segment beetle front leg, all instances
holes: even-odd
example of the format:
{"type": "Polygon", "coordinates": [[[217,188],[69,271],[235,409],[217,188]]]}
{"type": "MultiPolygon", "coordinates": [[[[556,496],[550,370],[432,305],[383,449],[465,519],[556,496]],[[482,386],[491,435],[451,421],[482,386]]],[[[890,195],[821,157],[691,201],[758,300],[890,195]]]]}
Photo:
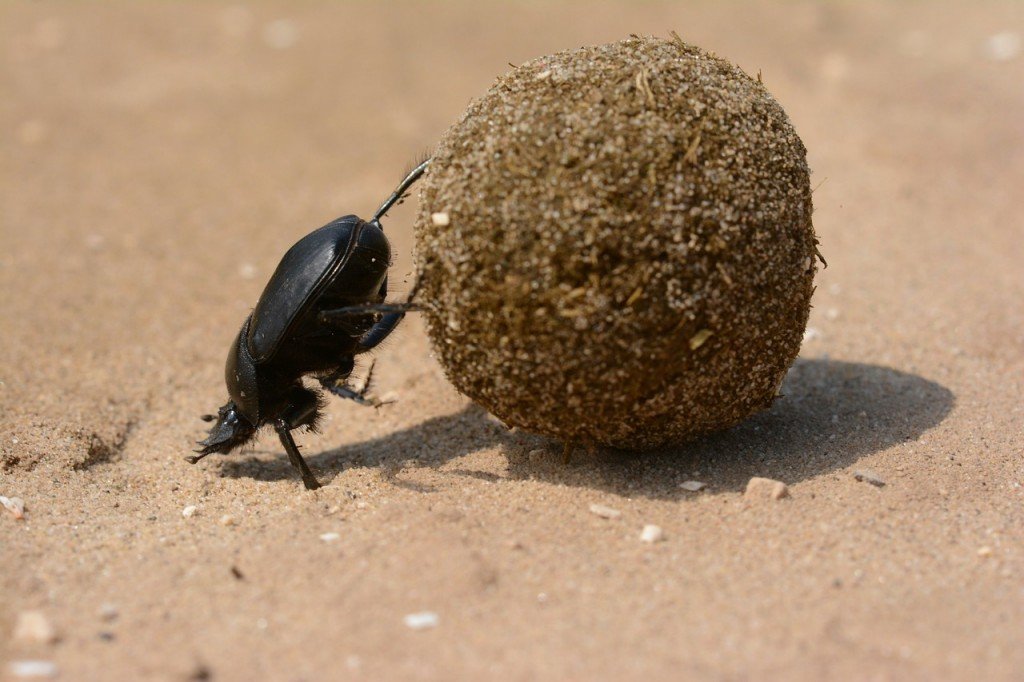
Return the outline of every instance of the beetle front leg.
{"type": "Polygon", "coordinates": [[[301,455],[295,442],[290,433],[291,427],[285,419],[279,419],[274,422],[274,427],[288,455],[291,464],[300,472],[306,489],[313,490],[320,488],[321,486],[317,480],[301,455]]]}

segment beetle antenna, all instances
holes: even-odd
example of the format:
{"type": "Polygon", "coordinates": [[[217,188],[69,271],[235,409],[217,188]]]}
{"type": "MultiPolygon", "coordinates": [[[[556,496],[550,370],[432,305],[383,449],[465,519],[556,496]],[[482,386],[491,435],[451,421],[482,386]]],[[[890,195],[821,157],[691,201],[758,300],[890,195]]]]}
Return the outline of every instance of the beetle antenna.
{"type": "Polygon", "coordinates": [[[391,195],[386,199],[374,214],[369,222],[379,224],[379,220],[398,202],[402,199],[407,191],[423,174],[426,170],[432,158],[427,158],[412,169],[406,176],[391,195]]]}

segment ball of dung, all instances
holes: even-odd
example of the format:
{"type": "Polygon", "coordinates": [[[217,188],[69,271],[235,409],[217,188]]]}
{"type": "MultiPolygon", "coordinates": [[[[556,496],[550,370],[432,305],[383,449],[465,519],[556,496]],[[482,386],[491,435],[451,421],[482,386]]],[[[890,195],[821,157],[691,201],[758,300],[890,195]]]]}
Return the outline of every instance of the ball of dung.
{"type": "Polygon", "coordinates": [[[639,449],[673,444],[732,425],[770,404],[800,345],[809,310],[817,253],[805,148],[783,110],[761,83],[727,62],[679,40],[634,37],[618,43],[569,51],[533,60],[505,75],[443,136],[422,185],[416,239],[417,266],[429,334],[445,373],[457,388],[507,424],[569,442],[639,449]]]}

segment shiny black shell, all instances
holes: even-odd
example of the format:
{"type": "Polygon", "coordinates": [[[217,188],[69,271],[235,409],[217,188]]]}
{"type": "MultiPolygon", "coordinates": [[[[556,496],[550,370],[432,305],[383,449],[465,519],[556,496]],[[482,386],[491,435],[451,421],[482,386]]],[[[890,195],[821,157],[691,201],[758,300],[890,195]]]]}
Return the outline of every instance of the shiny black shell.
{"type": "Polygon", "coordinates": [[[225,368],[225,378],[230,398],[241,415],[252,424],[260,424],[262,415],[275,409],[275,402],[281,398],[280,377],[299,377],[305,374],[331,371],[346,363],[350,366],[360,337],[374,325],[372,316],[353,319],[345,330],[326,326],[318,319],[320,311],[379,301],[390,263],[390,246],[379,224],[366,222],[352,215],[337,219],[303,237],[286,252],[249,317],[245,321],[229,352],[225,368]]]}
{"type": "Polygon", "coordinates": [[[386,275],[390,259],[390,246],[379,224],[365,222],[352,214],[335,220],[305,236],[286,252],[263,292],[251,316],[247,334],[248,349],[256,365],[270,361],[284,342],[305,327],[317,327],[316,315],[325,308],[366,302],[376,296],[386,275]]]}

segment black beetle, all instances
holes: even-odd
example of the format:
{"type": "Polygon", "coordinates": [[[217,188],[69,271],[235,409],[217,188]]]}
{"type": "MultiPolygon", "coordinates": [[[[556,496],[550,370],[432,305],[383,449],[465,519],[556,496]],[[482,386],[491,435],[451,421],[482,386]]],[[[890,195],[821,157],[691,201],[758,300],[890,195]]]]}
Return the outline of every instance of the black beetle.
{"type": "Polygon", "coordinates": [[[224,373],[230,400],[215,415],[204,415],[203,420],[216,422],[189,461],[193,463],[212,453],[228,453],[252,440],[263,425],[272,424],[307,490],[321,487],[299,452],[290,432],[300,426],[315,429],[323,404],[322,394],[303,385],[302,377],[312,375],[324,389],[337,396],[375,407],[381,402],[366,397],[370,374],[359,391],[346,384],[355,366],[355,356],[372,350],[394,330],[407,311],[414,309],[415,283],[405,303],[385,304],[391,253],[380,220],[426,170],[429,158],[411,170],[368,222],[353,215],[341,217],[305,236],[287,251],[230,348],[224,373]]]}

